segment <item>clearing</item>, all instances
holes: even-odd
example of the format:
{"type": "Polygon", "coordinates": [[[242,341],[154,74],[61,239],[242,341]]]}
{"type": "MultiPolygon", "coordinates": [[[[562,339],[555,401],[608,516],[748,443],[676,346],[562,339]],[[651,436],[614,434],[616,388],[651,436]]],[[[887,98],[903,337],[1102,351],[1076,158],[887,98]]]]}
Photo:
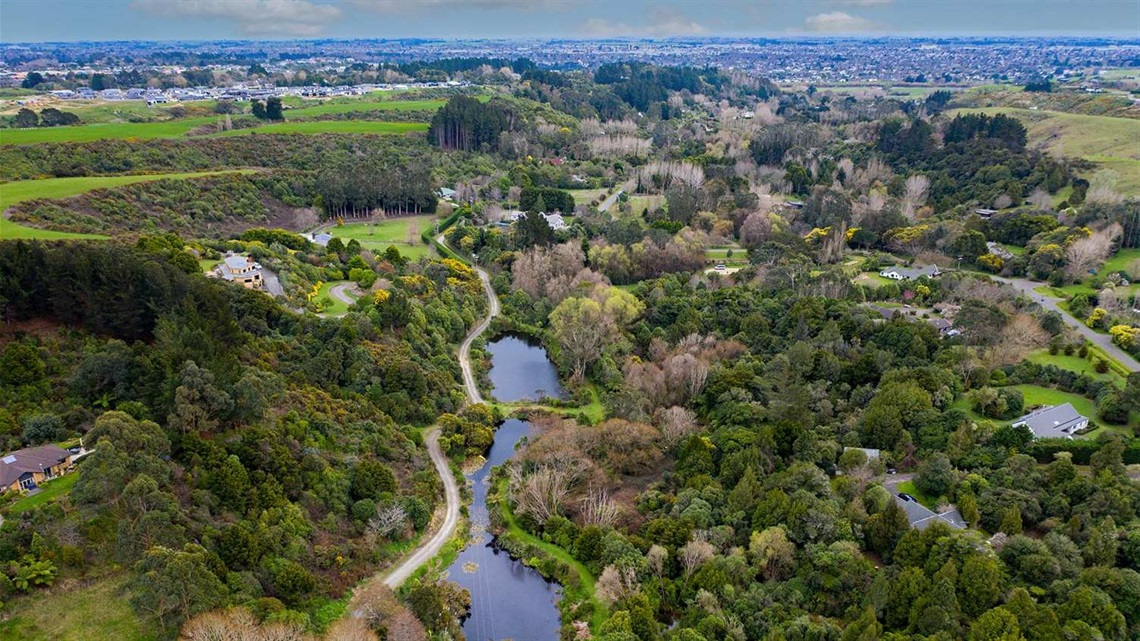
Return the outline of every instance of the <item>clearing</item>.
{"type": "Polygon", "coordinates": [[[99,579],[81,588],[65,590],[58,586],[46,591],[37,590],[32,594],[14,599],[8,606],[7,618],[0,625],[0,638],[27,641],[153,641],[155,627],[152,623],[142,621],[131,608],[126,590],[127,576],[123,574],[99,579]]]}
{"type": "Polygon", "coordinates": [[[381,253],[391,246],[395,246],[403,256],[416,260],[429,254],[430,247],[423,244],[420,235],[423,231],[432,229],[438,219],[433,215],[421,215],[381,220],[377,222],[353,222],[331,227],[327,231],[335,237],[339,237],[346,243],[352,239],[356,239],[362,247],[376,253],[381,253]]]}

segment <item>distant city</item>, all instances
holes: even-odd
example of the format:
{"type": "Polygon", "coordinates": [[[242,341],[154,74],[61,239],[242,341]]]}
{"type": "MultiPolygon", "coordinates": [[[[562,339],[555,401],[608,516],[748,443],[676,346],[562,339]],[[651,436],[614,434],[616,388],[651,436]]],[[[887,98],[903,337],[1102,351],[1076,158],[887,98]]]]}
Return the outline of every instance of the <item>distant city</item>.
{"type": "Polygon", "coordinates": [[[124,69],[167,67],[173,74],[190,67],[221,69],[263,64],[269,72],[291,69],[338,71],[360,64],[379,65],[448,58],[483,57],[505,60],[524,57],[549,70],[589,69],[608,62],[633,60],[661,65],[709,66],[766,77],[777,83],[837,84],[916,83],[975,85],[990,82],[1023,82],[1035,77],[1083,75],[1095,76],[1098,69],[1140,66],[1140,38],[882,38],[864,39],[843,38],[607,40],[311,40],[307,41],[103,42],[0,44],[0,80],[6,84],[28,71],[83,75],[120,72],[124,69]]]}

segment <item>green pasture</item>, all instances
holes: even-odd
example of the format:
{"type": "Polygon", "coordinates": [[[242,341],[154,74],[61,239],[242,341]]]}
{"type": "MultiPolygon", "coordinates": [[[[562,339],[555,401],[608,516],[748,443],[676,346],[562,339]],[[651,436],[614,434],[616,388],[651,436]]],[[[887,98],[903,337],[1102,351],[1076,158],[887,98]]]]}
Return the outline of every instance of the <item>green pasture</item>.
{"type": "Polygon", "coordinates": [[[430,248],[422,243],[420,236],[421,232],[433,230],[437,219],[434,215],[422,215],[387,219],[376,222],[354,222],[330,228],[327,232],[341,239],[346,243],[353,238],[364,248],[380,254],[390,246],[395,246],[403,256],[415,259],[428,255],[430,248]]]}

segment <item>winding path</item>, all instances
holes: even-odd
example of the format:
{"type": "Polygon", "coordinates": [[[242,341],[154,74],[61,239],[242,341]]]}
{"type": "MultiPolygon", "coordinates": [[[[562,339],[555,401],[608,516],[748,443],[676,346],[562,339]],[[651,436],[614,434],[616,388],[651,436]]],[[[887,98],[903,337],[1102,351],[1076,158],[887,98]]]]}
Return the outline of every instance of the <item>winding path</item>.
{"type": "Polygon", "coordinates": [[[330,288],[330,295],[351,306],[355,303],[357,299],[349,295],[346,290],[352,283],[341,283],[330,288]]]}
{"type": "MultiPolygon", "coordinates": [[[[446,507],[443,522],[435,533],[397,566],[388,571],[383,580],[384,584],[393,589],[397,588],[425,563],[438,554],[453,534],[458,524],[460,508],[460,498],[458,485],[439,446],[439,427],[433,427],[425,433],[425,441],[429,455],[444,486],[446,507]]],[[[499,302],[491,286],[489,276],[484,270],[474,267],[482,283],[489,302],[488,315],[474,327],[461,344],[458,353],[458,357],[468,404],[482,403],[483,399],[478,389],[470,361],[470,350],[473,343],[489,326],[494,316],[499,314],[500,307],[499,302]]],[[[352,616],[362,616],[361,612],[354,612],[352,616]]],[[[436,239],[443,244],[443,235],[436,239]]]]}
{"type": "Polygon", "coordinates": [[[1064,323],[1075,329],[1091,342],[1102,349],[1126,368],[1131,371],[1140,371],[1140,362],[1113,343],[1109,335],[1098,333],[1059,307],[1057,299],[1037,292],[1036,288],[1048,285],[1046,284],[1018,278],[1008,278],[992,276],[997,281],[1008,284],[1047,310],[1059,313],[1064,323]]]}

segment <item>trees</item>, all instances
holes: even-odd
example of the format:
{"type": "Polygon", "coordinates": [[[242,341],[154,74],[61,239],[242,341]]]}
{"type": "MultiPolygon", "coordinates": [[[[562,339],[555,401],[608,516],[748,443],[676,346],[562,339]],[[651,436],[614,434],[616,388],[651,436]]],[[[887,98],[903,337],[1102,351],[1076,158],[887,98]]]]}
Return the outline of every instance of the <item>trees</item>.
{"type": "Polygon", "coordinates": [[[25,89],[32,89],[45,82],[45,78],[40,72],[32,71],[27,74],[21,83],[21,87],[25,89]]]}
{"type": "Polygon", "coordinates": [[[588,298],[577,298],[571,297],[562,301],[550,314],[550,323],[555,339],[558,343],[573,372],[574,380],[581,380],[587,368],[599,358],[612,332],[612,323],[598,302],[588,298]]]}
{"type": "Polygon", "coordinates": [[[267,99],[265,106],[265,114],[263,118],[274,121],[283,121],[284,119],[281,97],[273,96],[267,99]]]}
{"type": "Polygon", "coordinates": [[[254,117],[260,120],[268,119],[268,113],[265,105],[266,104],[259,100],[253,100],[251,103],[251,112],[254,117]]]}
{"type": "Polygon", "coordinates": [[[39,126],[39,117],[37,113],[25,107],[20,109],[17,113],[14,119],[14,125],[18,128],[33,128],[39,126]]]}
{"type": "Polygon", "coordinates": [[[158,620],[164,629],[176,628],[183,621],[197,614],[220,607],[223,603],[228,591],[225,585],[212,571],[208,551],[198,544],[188,543],[179,550],[158,547],[152,548],[136,566],[137,577],[132,581],[132,605],[158,620]]]}

